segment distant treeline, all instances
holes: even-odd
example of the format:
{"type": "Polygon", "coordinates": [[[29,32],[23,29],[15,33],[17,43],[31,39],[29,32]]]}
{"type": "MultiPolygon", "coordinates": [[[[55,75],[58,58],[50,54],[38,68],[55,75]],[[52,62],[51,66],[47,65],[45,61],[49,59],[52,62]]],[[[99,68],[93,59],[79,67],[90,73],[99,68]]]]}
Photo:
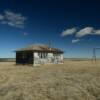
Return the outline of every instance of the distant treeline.
{"type": "Polygon", "coordinates": [[[16,59],[14,58],[0,58],[0,62],[15,62],[16,59]]]}

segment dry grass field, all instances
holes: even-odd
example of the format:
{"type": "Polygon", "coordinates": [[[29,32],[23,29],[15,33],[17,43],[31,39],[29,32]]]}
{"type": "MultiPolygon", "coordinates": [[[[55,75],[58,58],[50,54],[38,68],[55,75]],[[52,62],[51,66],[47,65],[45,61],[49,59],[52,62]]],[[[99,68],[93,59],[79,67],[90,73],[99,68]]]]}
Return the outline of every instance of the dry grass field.
{"type": "Polygon", "coordinates": [[[65,61],[65,63],[64,64],[56,65],[47,65],[34,67],[30,66],[20,66],[10,62],[0,62],[0,100],[100,100],[100,64],[98,60],[97,64],[90,63],[92,61],[65,61]]]}

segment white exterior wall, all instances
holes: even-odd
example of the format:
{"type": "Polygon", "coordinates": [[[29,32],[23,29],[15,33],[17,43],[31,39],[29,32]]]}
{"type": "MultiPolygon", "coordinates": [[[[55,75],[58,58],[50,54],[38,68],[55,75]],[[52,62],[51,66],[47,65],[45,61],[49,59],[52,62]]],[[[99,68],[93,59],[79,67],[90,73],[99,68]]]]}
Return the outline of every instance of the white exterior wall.
{"type": "Polygon", "coordinates": [[[57,54],[56,58],[53,53],[48,53],[46,58],[40,58],[38,54],[38,52],[34,52],[34,65],[48,64],[52,63],[56,64],[61,63],[63,63],[63,54],[57,54]]]}
{"type": "Polygon", "coordinates": [[[38,53],[39,52],[34,52],[34,56],[35,58],[39,58],[38,53]]]}
{"type": "Polygon", "coordinates": [[[34,52],[33,57],[35,58],[33,59],[34,61],[33,60],[34,64],[32,65],[36,66],[39,65],[39,59],[40,59],[38,55],[38,52],[34,52]]]}
{"type": "Polygon", "coordinates": [[[65,59],[64,58],[63,54],[61,54],[61,60],[65,59]]]}
{"type": "Polygon", "coordinates": [[[52,57],[51,58],[53,57],[53,53],[48,53],[48,57],[52,57]]]}

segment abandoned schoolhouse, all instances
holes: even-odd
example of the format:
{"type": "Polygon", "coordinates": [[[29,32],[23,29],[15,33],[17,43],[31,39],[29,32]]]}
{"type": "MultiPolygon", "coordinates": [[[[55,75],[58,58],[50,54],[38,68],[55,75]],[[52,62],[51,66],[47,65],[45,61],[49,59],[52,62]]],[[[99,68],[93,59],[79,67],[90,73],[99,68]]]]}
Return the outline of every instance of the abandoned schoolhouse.
{"type": "Polygon", "coordinates": [[[63,62],[64,57],[63,56],[63,51],[57,48],[53,48],[48,46],[49,45],[38,45],[34,44],[36,45],[32,45],[25,48],[23,48],[16,50],[16,64],[30,64],[34,66],[36,65],[47,64],[62,64],[63,62]]]}

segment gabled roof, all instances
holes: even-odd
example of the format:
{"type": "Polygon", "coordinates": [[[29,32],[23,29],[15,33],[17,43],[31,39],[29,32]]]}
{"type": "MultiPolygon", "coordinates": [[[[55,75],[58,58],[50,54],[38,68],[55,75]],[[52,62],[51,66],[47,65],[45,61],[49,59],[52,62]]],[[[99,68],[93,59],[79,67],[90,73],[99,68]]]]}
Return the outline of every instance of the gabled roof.
{"type": "Polygon", "coordinates": [[[23,48],[16,50],[16,52],[21,51],[35,51],[48,52],[54,52],[57,53],[55,52],[59,53],[63,53],[63,51],[57,48],[52,48],[47,45],[42,45],[34,44],[36,45],[31,45],[25,48],[23,48]]]}

